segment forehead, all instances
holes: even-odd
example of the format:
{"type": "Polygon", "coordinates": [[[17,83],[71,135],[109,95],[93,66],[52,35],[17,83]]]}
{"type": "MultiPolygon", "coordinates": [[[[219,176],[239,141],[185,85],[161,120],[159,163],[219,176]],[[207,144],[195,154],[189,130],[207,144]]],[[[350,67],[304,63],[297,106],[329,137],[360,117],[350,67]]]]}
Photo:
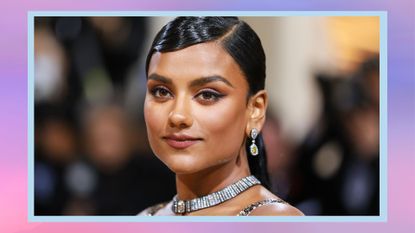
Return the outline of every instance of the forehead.
{"type": "Polygon", "coordinates": [[[193,45],[177,51],[161,53],[160,52],[154,53],[151,58],[148,71],[148,75],[155,73],[168,77],[175,78],[197,78],[215,75],[219,75],[231,81],[238,82],[242,81],[237,79],[245,79],[239,66],[229,54],[216,42],[210,42],[193,45]]]}

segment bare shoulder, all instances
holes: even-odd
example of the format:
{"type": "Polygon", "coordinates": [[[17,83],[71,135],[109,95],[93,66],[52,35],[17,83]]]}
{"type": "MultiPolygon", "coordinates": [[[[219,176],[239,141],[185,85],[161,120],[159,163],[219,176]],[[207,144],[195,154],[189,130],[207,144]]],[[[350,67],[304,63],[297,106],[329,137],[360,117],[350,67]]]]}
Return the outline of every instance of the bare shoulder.
{"type": "Polygon", "coordinates": [[[285,202],[274,202],[276,203],[272,203],[264,205],[259,206],[253,210],[252,211],[249,215],[252,216],[304,216],[304,214],[299,210],[293,206],[285,202]]]}

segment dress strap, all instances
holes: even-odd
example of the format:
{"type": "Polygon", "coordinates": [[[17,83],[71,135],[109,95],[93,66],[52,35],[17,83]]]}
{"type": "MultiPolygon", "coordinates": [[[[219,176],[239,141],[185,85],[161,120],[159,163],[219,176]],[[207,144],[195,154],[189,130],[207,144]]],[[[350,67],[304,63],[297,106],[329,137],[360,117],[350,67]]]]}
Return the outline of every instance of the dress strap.
{"type": "Polygon", "coordinates": [[[254,210],[259,207],[264,205],[268,205],[276,203],[280,203],[285,204],[286,202],[280,199],[266,199],[254,203],[248,206],[241,211],[239,213],[237,216],[249,216],[253,210],[254,210]]]}
{"type": "Polygon", "coordinates": [[[166,206],[168,202],[163,203],[157,204],[148,208],[144,210],[142,215],[149,216],[154,216],[158,211],[166,206]]]}

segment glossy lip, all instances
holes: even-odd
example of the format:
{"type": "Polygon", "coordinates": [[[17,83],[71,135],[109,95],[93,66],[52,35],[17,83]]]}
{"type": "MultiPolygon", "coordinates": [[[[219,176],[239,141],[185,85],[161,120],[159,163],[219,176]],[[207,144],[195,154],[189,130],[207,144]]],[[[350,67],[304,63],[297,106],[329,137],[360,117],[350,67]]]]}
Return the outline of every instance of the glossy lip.
{"type": "Polygon", "coordinates": [[[202,140],[201,138],[197,138],[183,134],[173,134],[166,136],[162,137],[166,142],[167,144],[173,148],[178,149],[184,149],[189,147],[197,143],[202,140]]]}

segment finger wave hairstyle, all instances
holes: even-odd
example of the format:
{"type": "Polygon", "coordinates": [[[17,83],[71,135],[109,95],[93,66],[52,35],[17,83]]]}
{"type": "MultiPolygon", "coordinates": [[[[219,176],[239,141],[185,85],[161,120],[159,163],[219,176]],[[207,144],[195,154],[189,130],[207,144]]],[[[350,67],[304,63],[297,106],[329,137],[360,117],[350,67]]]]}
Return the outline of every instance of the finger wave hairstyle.
{"type": "MultiPolygon", "coordinates": [[[[155,52],[170,52],[180,50],[193,45],[206,42],[217,41],[222,47],[235,61],[239,66],[245,77],[249,86],[249,91],[247,94],[247,99],[265,87],[265,71],[266,67],[265,62],[265,54],[260,39],[249,25],[236,17],[178,17],[168,23],[159,31],[154,40],[146,59],[146,74],[148,75],[149,63],[152,56],[155,52]]],[[[248,161],[251,173],[257,177],[266,188],[270,188],[269,176],[267,170],[265,146],[262,135],[260,133],[255,141],[259,149],[259,154],[255,157],[250,155],[250,151],[249,147],[252,139],[247,138],[245,145],[248,157],[248,161]]]]}

